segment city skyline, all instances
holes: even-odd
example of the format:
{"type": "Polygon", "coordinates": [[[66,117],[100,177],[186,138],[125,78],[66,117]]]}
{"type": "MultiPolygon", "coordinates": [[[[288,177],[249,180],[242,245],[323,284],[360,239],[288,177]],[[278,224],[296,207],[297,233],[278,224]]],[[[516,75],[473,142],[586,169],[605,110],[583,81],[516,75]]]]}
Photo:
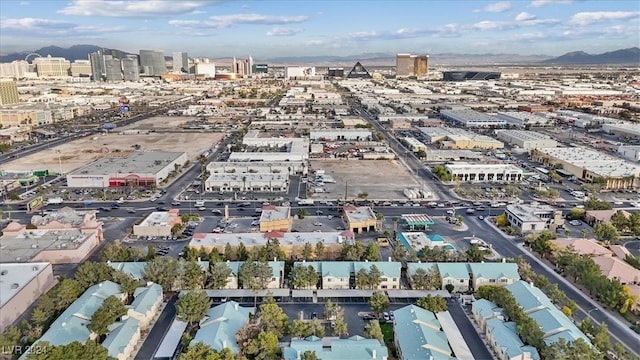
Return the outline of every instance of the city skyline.
{"type": "Polygon", "coordinates": [[[396,1],[392,2],[362,1],[333,2],[329,1],[146,1],[110,1],[75,0],[68,2],[46,1],[3,1],[0,5],[0,54],[31,50],[50,45],[69,46],[81,43],[88,43],[135,53],[142,49],[160,50],[169,57],[173,52],[188,52],[190,56],[223,57],[252,55],[257,59],[282,56],[353,55],[368,53],[464,53],[473,54],[496,53],[556,56],[579,50],[596,53],[637,46],[640,42],[640,7],[636,1],[537,0],[523,1],[396,1]]]}

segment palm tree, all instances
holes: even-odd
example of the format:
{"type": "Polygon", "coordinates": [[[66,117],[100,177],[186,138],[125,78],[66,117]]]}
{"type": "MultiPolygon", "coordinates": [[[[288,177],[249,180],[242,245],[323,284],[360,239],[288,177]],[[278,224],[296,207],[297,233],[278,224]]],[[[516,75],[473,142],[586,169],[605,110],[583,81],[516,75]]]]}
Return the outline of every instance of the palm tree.
{"type": "Polygon", "coordinates": [[[247,179],[246,176],[244,176],[242,177],[243,185],[243,191],[246,191],[246,183],[247,179]]]}
{"type": "Polygon", "coordinates": [[[587,230],[585,229],[581,229],[581,234],[583,239],[585,239],[586,238],[587,230]]]}
{"type": "Polygon", "coordinates": [[[8,215],[8,220],[11,220],[11,211],[14,209],[10,206],[12,205],[7,205],[5,208],[6,211],[8,215]]]}
{"type": "Polygon", "coordinates": [[[397,227],[399,219],[397,216],[395,216],[392,218],[394,229],[394,233],[397,233],[398,228],[397,227]]]}

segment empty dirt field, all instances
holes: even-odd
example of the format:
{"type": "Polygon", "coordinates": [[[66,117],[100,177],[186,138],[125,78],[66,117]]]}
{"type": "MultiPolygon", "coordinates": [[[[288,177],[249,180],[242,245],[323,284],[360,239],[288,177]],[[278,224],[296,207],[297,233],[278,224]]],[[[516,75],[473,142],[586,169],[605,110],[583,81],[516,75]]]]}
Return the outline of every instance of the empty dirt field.
{"type": "Polygon", "coordinates": [[[193,161],[202,153],[218,144],[223,135],[218,133],[154,133],[143,135],[127,135],[113,134],[89,136],[27,156],[20,158],[2,165],[2,169],[11,170],[48,170],[56,173],[60,171],[59,160],[61,164],[62,172],[67,173],[100,158],[109,157],[122,157],[126,156],[134,151],[134,145],[139,145],[141,151],[186,152],[189,159],[193,161]]]}
{"type": "Polygon", "coordinates": [[[326,183],[323,187],[329,193],[317,193],[313,197],[319,199],[328,198],[326,199],[344,198],[346,188],[348,198],[355,198],[362,193],[368,193],[368,199],[398,199],[405,198],[403,192],[404,188],[419,188],[420,185],[407,169],[399,162],[395,160],[345,160],[341,161],[333,160],[326,160],[318,161],[310,160],[313,171],[321,169],[325,170],[325,174],[332,177],[337,183],[326,183]]]}
{"type": "Polygon", "coordinates": [[[130,125],[125,126],[114,129],[114,132],[119,132],[125,130],[154,130],[159,131],[166,130],[170,131],[178,129],[180,125],[187,123],[197,118],[186,116],[159,116],[137,121],[130,125]]]}

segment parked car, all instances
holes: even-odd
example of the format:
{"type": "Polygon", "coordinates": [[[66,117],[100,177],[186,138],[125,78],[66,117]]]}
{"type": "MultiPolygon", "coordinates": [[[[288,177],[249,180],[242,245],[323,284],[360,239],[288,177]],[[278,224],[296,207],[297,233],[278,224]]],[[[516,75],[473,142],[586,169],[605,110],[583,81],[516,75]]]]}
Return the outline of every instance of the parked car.
{"type": "Polygon", "coordinates": [[[383,315],[383,319],[387,322],[391,320],[390,316],[388,312],[384,312],[383,315]]]}

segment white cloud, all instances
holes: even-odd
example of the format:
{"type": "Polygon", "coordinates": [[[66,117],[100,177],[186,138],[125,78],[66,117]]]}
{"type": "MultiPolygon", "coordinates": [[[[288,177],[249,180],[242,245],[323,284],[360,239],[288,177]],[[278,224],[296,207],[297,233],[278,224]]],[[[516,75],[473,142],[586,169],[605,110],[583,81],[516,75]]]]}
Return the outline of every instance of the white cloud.
{"type": "Polygon", "coordinates": [[[512,40],[519,41],[532,41],[542,39],[548,37],[548,35],[544,33],[540,32],[530,32],[532,33],[527,33],[517,34],[512,37],[512,40]]]}
{"type": "Polygon", "coordinates": [[[521,12],[516,16],[515,20],[519,22],[524,21],[526,21],[536,19],[536,16],[532,14],[525,12],[521,12]]]}
{"type": "Polygon", "coordinates": [[[230,15],[211,16],[206,20],[170,20],[168,24],[181,27],[198,28],[217,28],[215,29],[225,28],[240,24],[276,25],[282,24],[299,23],[306,21],[309,17],[307,16],[277,16],[257,14],[234,14],[230,15]]]}
{"type": "Polygon", "coordinates": [[[298,28],[297,28],[275,27],[266,33],[267,36],[292,36],[301,32],[305,30],[298,28]]]}
{"type": "Polygon", "coordinates": [[[529,6],[532,7],[540,7],[551,4],[570,4],[574,2],[574,0],[533,0],[529,6]]]}
{"type": "Polygon", "coordinates": [[[481,21],[472,25],[472,28],[479,30],[500,30],[512,28],[514,27],[514,25],[510,23],[505,22],[489,21],[481,21]]]}
{"type": "Polygon", "coordinates": [[[508,10],[512,7],[509,1],[500,1],[502,2],[498,2],[490,4],[481,9],[477,9],[473,11],[475,12],[481,12],[500,13],[508,10]]]}
{"type": "Polygon", "coordinates": [[[19,18],[15,19],[7,18],[3,18],[0,24],[1,29],[23,30],[25,31],[39,29],[70,29],[76,27],[76,25],[68,22],[38,18],[19,18]]]}
{"type": "Polygon", "coordinates": [[[227,27],[238,24],[257,24],[272,25],[279,24],[300,23],[306,21],[310,17],[301,15],[297,16],[278,16],[258,14],[234,14],[230,15],[212,16],[209,18],[216,27],[227,27]]]}
{"type": "Polygon", "coordinates": [[[57,12],[67,15],[84,16],[124,17],[141,17],[166,16],[189,13],[200,7],[220,1],[191,1],[187,0],[183,1],[152,0],[142,1],[114,0],[107,0],[103,1],[97,0],[74,0],[68,5],[57,12]]]}
{"type": "Polygon", "coordinates": [[[640,11],[631,12],[619,11],[613,11],[609,12],[581,12],[573,15],[569,21],[569,24],[573,25],[584,26],[589,25],[595,23],[608,21],[615,20],[626,20],[640,17],[640,11]]]}

